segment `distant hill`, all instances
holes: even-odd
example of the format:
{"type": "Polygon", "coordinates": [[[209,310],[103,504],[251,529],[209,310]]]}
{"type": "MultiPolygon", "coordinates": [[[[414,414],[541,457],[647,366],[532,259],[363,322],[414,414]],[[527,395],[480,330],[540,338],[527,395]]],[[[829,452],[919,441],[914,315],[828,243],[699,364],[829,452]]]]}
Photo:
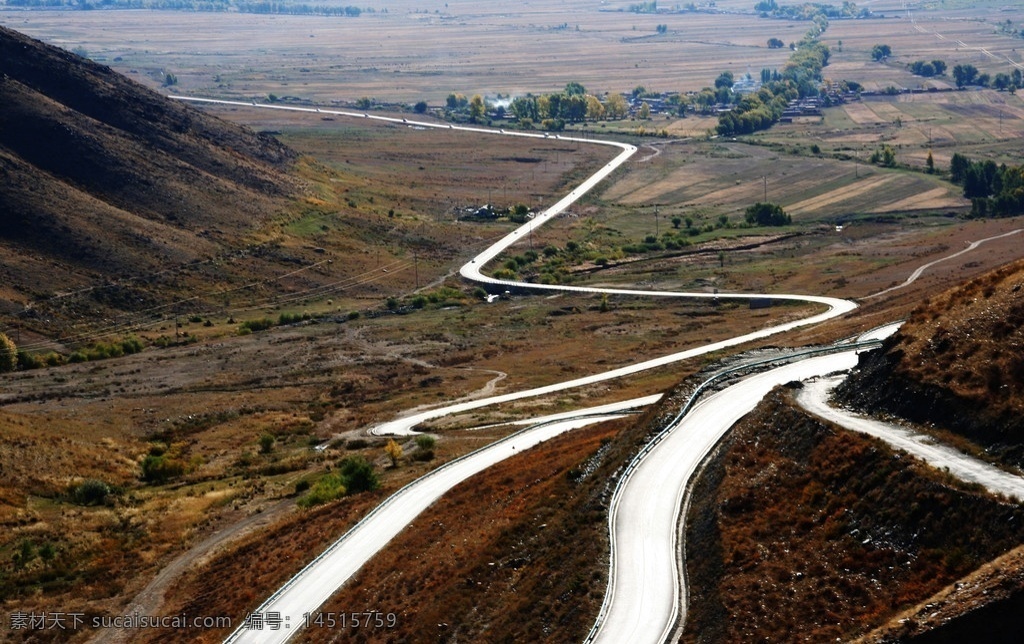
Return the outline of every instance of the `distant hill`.
{"type": "MultiPolygon", "coordinates": [[[[25,305],[58,293],[212,257],[240,244],[246,234],[280,210],[301,190],[301,183],[288,173],[297,155],[273,138],[210,116],[158,94],[105,67],[0,26],[0,315],[25,315],[25,305]]],[[[132,302],[100,303],[101,307],[131,308],[132,302]]],[[[60,310],[44,314],[60,317],[60,310]]]]}
{"type": "Polygon", "coordinates": [[[1015,262],[923,302],[911,315],[899,332],[890,338],[883,350],[864,354],[858,368],[837,391],[842,400],[869,411],[886,411],[918,422],[957,432],[1007,462],[1024,468],[1024,262],[1015,262]]]}

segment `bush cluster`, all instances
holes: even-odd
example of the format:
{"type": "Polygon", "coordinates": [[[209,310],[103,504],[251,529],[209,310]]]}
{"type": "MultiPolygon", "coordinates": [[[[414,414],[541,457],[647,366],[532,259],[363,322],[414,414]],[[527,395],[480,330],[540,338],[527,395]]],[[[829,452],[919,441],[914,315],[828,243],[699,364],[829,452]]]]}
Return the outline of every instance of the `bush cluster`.
{"type": "Polygon", "coordinates": [[[302,507],[307,508],[325,503],[349,494],[375,490],[380,486],[378,477],[371,463],[361,456],[352,456],[344,459],[336,470],[323,477],[313,486],[309,493],[300,499],[297,503],[302,507]]]}

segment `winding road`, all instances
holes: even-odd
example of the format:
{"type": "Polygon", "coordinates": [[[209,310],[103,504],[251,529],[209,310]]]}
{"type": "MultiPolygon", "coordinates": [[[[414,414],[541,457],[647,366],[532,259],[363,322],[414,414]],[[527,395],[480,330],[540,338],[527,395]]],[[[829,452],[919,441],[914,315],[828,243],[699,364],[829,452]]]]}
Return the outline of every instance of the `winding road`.
{"type": "MultiPolygon", "coordinates": [[[[612,560],[609,588],[597,623],[588,640],[616,643],[663,642],[680,622],[679,608],[684,600],[678,557],[679,520],[686,484],[702,459],[727,430],[775,385],[849,369],[856,363],[856,349],[807,359],[747,378],[698,404],[638,464],[617,488],[611,511],[612,560]]],[[[531,421],[531,427],[450,463],[399,490],[270,597],[254,613],[279,613],[284,620],[280,630],[238,628],[226,642],[285,642],[303,627],[302,614],[312,613],[422,511],[454,485],[513,454],[571,429],[614,417],[657,401],[659,394],[648,397],[531,421]]],[[[557,216],[632,157],[638,148],[626,143],[529,132],[507,131],[378,116],[359,112],[249,103],[177,96],[172,98],[196,102],[316,113],[377,120],[416,127],[449,129],[482,135],[550,138],[615,147],[617,156],[548,209],[483,251],[459,269],[465,279],[502,288],[671,298],[768,299],[818,303],[826,307],[824,313],[594,375],[527,390],[471,400],[414,413],[371,428],[374,434],[413,434],[417,425],[430,419],[518,399],[539,396],[638,373],[840,316],[856,308],[854,303],[840,299],[807,295],[674,292],[531,284],[496,279],[481,273],[484,266],[557,216]]]]}

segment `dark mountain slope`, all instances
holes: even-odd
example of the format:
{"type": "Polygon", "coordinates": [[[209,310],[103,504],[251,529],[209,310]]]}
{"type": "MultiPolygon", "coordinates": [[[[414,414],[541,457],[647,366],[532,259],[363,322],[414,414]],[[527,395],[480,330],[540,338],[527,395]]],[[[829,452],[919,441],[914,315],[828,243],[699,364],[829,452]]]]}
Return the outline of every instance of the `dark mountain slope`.
{"type": "Polygon", "coordinates": [[[135,276],[226,253],[251,243],[250,234],[271,216],[282,211],[303,186],[290,172],[296,154],[272,138],[215,118],[152,91],[100,65],[0,27],[0,313],[15,314],[31,302],[61,292],[127,276],[135,276]]]}

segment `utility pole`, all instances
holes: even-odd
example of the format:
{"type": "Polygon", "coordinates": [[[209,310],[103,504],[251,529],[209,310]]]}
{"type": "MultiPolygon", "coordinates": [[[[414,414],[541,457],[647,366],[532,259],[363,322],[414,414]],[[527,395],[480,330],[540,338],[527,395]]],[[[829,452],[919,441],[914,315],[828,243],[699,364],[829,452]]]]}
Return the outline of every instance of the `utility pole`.
{"type": "Polygon", "coordinates": [[[417,291],[419,287],[418,276],[418,255],[416,251],[414,251],[414,270],[415,288],[417,291]]]}
{"type": "Polygon", "coordinates": [[[763,175],[764,193],[764,203],[767,203],[767,179],[766,175],[763,175]]]}
{"type": "Polygon", "coordinates": [[[656,226],[656,236],[660,236],[659,224],[658,217],[658,208],[659,207],[655,206],[654,213],[654,218],[656,226]]]}

